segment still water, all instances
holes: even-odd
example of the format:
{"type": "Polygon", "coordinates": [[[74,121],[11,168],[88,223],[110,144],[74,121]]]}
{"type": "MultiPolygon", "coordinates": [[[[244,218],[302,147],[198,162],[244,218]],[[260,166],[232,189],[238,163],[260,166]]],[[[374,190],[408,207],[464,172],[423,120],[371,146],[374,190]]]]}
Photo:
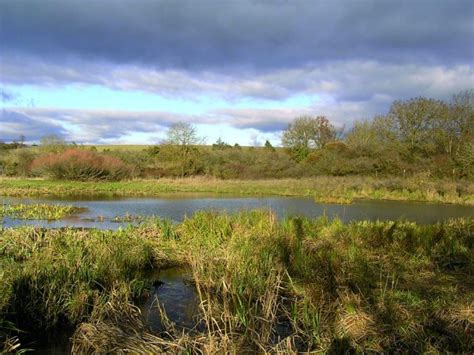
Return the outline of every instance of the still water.
{"type": "Polygon", "coordinates": [[[353,220],[395,220],[404,219],[421,223],[433,223],[455,217],[474,217],[474,206],[388,201],[357,201],[349,205],[328,204],[318,203],[311,198],[297,197],[236,197],[193,194],[174,194],[150,198],[93,198],[89,199],[71,198],[12,198],[6,197],[0,198],[0,203],[41,203],[73,205],[86,208],[85,212],[57,221],[23,220],[4,218],[3,225],[7,227],[23,225],[34,225],[55,228],[68,226],[107,229],[116,229],[127,224],[114,222],[114,218],[130,215],[135,216],[157,216],[179,222],[200,210],[212,210],[222,212],[236,212],[249,209],[264,208],[273,210],[279,218],[296,215],[308,217],[315,217],[325,215],[332,219],[336,217],[346,222],[353,220]]]}

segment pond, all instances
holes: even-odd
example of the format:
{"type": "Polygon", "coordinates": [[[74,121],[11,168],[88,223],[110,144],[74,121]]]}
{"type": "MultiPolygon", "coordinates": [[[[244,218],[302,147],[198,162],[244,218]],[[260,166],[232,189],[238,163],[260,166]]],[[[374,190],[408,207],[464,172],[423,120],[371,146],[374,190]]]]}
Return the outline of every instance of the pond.
{"type": "Polygon", "coordinates": [[[139,216],[145,217],[152,216],[157,216],[179,222],[200,210],[212,210],[222,212],[237,212],[243,210],[262,208],[271,209],[279,218],[296,215],[308,217],[315,217],[325,215],[331,218],[339,218],[345,222],[356,220],[395,220],[404,219],[424,224],[433,223],[455,217],[474,217],[474,206],[410,202],[388,201],[370,201],[366,200],[356,201],[349,205],[318,203],[313,198],[297,197],[248,197],[218,196],[195,194],[172,194],[149,198],[60,198],[12,198],[6,197],[0,198],[0,202],[7,203],[24,203],[28,204],[41,203],[72,205],[85,208],[85,212],[57,221],[21,220],[5,217],[2,223],[6,227],[25,225],[33,225],[54,228],[70,226],[87,228],[116,229],[129,223],[127,222],[115,222],[113,218],[127,216],[139,216]]]}

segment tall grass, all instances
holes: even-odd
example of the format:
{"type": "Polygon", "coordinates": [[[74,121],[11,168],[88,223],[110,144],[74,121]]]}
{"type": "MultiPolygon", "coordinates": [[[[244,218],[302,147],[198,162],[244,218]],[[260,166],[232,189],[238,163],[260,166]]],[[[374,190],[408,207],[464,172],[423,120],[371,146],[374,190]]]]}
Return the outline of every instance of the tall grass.
{"type": "Polygon", "coordinates": [[[406,179],[402,178],[338,177],[326,177],[322,176],[317,178],[265,180],[223,180],[201,177],[178,179],[138,180],[110,182],[53,181],[34,179],[0,179],[0,195],[17,196],[46,195],[105,195],[128,196],[151,196],[166,193],[184,192],[261,196],[269,195],[286,196],[305,196],[314,197],[317,201],[333,203],[347,203],[357,199],[415,201],[474,204],[474,183],[467,181],[435,180],[421,176],[406,179]]]}
{"type": "MultiPolygon", "coordinates": [[[[292,353],[310,351],[333,352],[473,352],[474,312],[472,274],[474,270],[474,219],[457,219],[438,224],[421,226],[410,222],[355,222],[345,225],[340,220],[291,218],[279,222],[271,211],[261,210],[228,215],[201,211],[177,226],[161,220],[147,222],[140,226],[114,232],[68,229],[59,231],[30,228],[0,230],[0,309],[3,319],[16,322],[16,326],[55,327],[65,322],[77,327],[72,340],[74,351],[80,353],[129,351],[135,353],[212,353],[279,352],[292,353]],[[176,329],[171,322],[164,321],[166,331],[152,334],[144,323],[134,301],[148,286],[143,271],[151,267],[162,267],[181,263],[191,269],[200,301],[200,328],[188,333],[176,329]]],[[[10,331],[3,331],[4,340],[17,334],[10,331]]]]}
{"type": "Polygon", "coordinates": [[[142,270],[151,267],[153,252],[150,242],[136,235],[130,235],[124,231],[113,233],[94,231],[85,231],[68,229],[45,231],[29,227],[25,228],[3,230],[1,235],[0,250],[2,265],[2,293],[0,311],[6,312],[22,327],[41,329],[56,327],[63,322],[74,325],[87,318],[96,303],[104,301],[116,283],[126,281],[134,291],[139,293],[145,284],[139,275],[142,270]]]}

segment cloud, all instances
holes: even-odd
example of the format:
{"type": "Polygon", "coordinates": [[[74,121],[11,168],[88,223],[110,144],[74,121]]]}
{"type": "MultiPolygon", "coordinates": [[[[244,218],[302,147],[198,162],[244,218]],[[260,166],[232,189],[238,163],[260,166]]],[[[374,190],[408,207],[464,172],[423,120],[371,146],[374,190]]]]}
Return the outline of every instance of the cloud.
{"type": "Polygon", "coordinates": [[[371,61],[337,61],[323,65],[273,71],[268,73],[251,75],[244,72],[238,75],[222,74],[211,72],[193,72],[173,70],[159,71],[136,66],[114,66],[101,63],[76,62],[62,65],[33,61],[19,57],[13,57],[4,61],[0,77],[3,82],[15,85],[27,84],[56,86],[72,83],[87,85],[99,85],[122,91],[136,90],[149,92],[166,97],[180,97],[191,99],[203,95],[216,95],[232,101],[248,98],[268,100],[282,100],[299,94],[314,95],[330,95],[339,100],[348,101],[366,101],[377,95],[385,95],[397,99],[421,95],[442,98],[447,98],[455,92],[471,88],[474,81],[474,71],[471,65],[458,65],[450,67],[408,64],[390,64],[371,61]]]}
{"type": "Polygon", "coordinates": [[[422,95],[445,97],[456,91],[472,87],[474,76],[472,66],[474,39],[472,20],[474,5],[471,1],[381,1],[333,2],[241,0],[224,4],[219,1],[137,1],[47,0],[42,2],[0,1],[0,40],[2,44],[0,79],[5,84],[64,85],[73,84],[100,85],[119,90],[141,90],[164,96],[193,98],[199,95],[219,95],[229,100],[248,98],[280,100],[299,94],[333,95],[336,99],[346,101],[367,101],[376,94],[400,98],[422,95]]]}
{"type": "Polygon", "coordinates": [[[175,70],[239,72],[243,68],[260,71],[287,69],[313,63],[325,63],[335,60],[371,60],[393,63],[428,63],[436,65],[466,64],[472,62],[473,33],[472,19],[473,3],[468,0],[449,2],[440,0],[406,1],[326,1],[316,2],[300,0],[286,1],[258,1],[246,0],[226,2],[202,0],[169,1],[165,0],[102,1],[84,0],[47,0],[34,2],[18,1],[1,1],[0,6],[1,19],[0,38],[3,52],[9,55],[15,53],[61,64],[71,58],[120,64],[145,66],[153,68],[175,70]]]}
{"type": "Polygon", "coordinates": [[[17,98],[17,94],[14,93],[8,90],[1,88],[0,91],[0,98],[2,102],[3,103],[7,103],[14,102],[17,98]]]}
{"type": "Polygon", "coordinates": [[[63,136],[67,134],[67,132],[60,124],[56,123],[49,119],[44,117],[35,117],[19,112],[2,109],[0,112],[0,121],[2,128],[0,135],[0,140],[9,141],[18,140],[20,136],[25,136],[26,141],[37,141],[42,137],[52,134],[63,136]]]}
{"type": "Polygon", "coordinates": [[[306,112],[291,109],[285,110],[274,110],[232,109],[211,111],[200,115],[191,115],[154,111],[122,111],[100,110],[88,110],[29,108],[17,108],[9,110],[3,110],[0,121],[6,128],[6,135],[1,139],[8,140],[15,139],[23,134],[27,136],[29,141],[38,140],[45,135],[54,134],[62,136],[68,140],[80,143],[98,143],[121,142],[125,137],[139,133],[157,137],[164,136],[169,126],[177,122],[191,122],[203,127],[220,125],[235,128],[244,133],[250,128],[255,135],[264,134],[276,134],[282,129],[286,128],[289,122],[295,117],[306,112]]]}
{"type": "Polygon", "coordinates": [[[23,134],[36,138],[53,133],[59,133],[68,140],[84,143],[99,143],[119,139],[124,136],[135,133],[148,133],[152,132],[163,133],[172,123],[190,120],[206,123],[207,117],[196,118],[196,116],[154,111],[123,111],[101,110],[60,109],[50,108],[17,108],[5,111],[0,118],[1,125],[10,125],[10,136],[23,134]],[[40,130],[35,128],[30,132],[30,122],[35,122],[39,127],[43,122],[45,127],[40,130]],[[15,118],[22,117],[21,121],[15,118]]]}
{"type": "MultiPolygon", "coordinates": [[[[158,72],[137,68],[118,67],[105,71],[99,66],[82,67],[86,76],[84,84],[99,84],[122,90],[144,90],[171,97],[182,96],[193,99],[193,93],[224,96],[228,101],[228,107],[208,111],[202,114],[179,114],[162,111],[127,111],[42,108],[11,108],[7,109],[30,118],[37,124],[32,126],[24,120],[13,125],[10,115],[6,140],[24,134],[37,138],[41,136],[40,132],[57,132],[60,127],[69,140],[95,143],[125,140],[128,134],[156,132],[162,135],[168,126],[174,122],[183,121],[199,124],[224,124],[237,129],[253,129],[259,132],[276,134],[286,128],[293,118],[303,115],[325,115],[337,126],[350,127],[355,120],[370,118],[378,114],[385,114],[393,100],[424,96],[446,99],[456,92],[471,88],[474,81],[474,72],[471,66],[462,65],[453,67],[383,64],[368,62],[337,62],[318,68],[306,68],[283,70],[252,77],[233,77],[210,73],[204,73],[196,78],[191,73],[174,71],[158,72]],[[315,98],[311,105],[290,107],[283,103],[267,108],[261,105],[257,108],[250,103],[248,107],[234,106],[232,102],[248,98],[272,100],[276,102],[300,94],[315,98]],[[40,122],[46,122],[43,128],[40,122]]],[[[46,77],[50,78],[50,85],[60,85],[63,79],[66,84],[71,76],[76,76],[80,71],[76,69],[44,65],[43,69],[24,72],[25,79],[40,84],[46,77]],[[59,69],[60,75],[50,75],[55,69],[59,69]]],[[[7,116],[0,117],[3,126],[7,116]]]]}
{"type": "Polygon", "coordinates": [[[67,140],[80,143],[103,144],[114,142],[125,142],[129,137],[138,135],[151,137],[150,143],[158,142],[157,137],[164,137],[169,126],[178,122],[190,122],[201,127],[204,134],[207,127],[229,127],[244,135],[250,132],[256,137],[270,137],[275,141],[275,137],[279,135],[295,117],[306,115],[327,115],[336,126],[344,126],[349,122],[348,117],[365,117],[373,108],[364,103],[355,103],[338,106],[329,101],[320,100],[311,107],[305,108],[290,107],[274,109],[240,108],[228,108],[212,110],[196,115],[159,111],[90,110],[53,108],[33,108],[29,107],[4,109],[0,117],[0,122],[4,128],[0,138],[6,141],[16,139],[21,135],[25,135],[29,141],[37,141],[45,135],[54,134],[62,136],[67,140]]]}
{"type": "Polygon", "coordinates": [[[215,117],[235,128],[242,129],[254,129],[261,133],[270,134],[278,134],[288,126],[296,117],[305,116],[326,116],[335,126],[349,128],[355,120],[369,119],[378,114],[385,114],[391,102],[391,98],[383,95],[376,95],[369,100],[363,101],[337,101],[331,97],[321,97],[308,107],[292,107],[268,109],[262,108],[229,108],[214,110],[209,113],[210,117],[215,117]]]}
{"type": "Polygon", "coordinates": [[[126,111],[36,108],[6,90],[0,91],[4,110],[0,118],[3,139],[31,131],[31,137],[57,132],[79,142],[108,142],[125,140],[127,135],[156,133],[159,137],[172,122],[183,121],[206,125],[226,125],[241,130],[255,130],[255,136],[275,136],[295,117],[303,114],[326,115],[336,124],[350,126],[354,120],[385,113],[393,100],[421,96],[447,99],[455,92],[472,88],[474,80],[473,66],[474,30],[472,19],[474,4],[469,0],[449,1],[436,0],[406,1],[288,1],[243,0],[227,2],[204,0],[153,1],[149,0],[118,1],[106,0],[46,0],[40,1],[0,1],[0,81],[20,94],[22,85],[33,85],[37,87],[79,85],[86,91],[89,86],[96,85],[122,91],[143,91],[161,96],[189,100],[221,98],[228,106],[198,115],[153,111],[126,111]],[[290,106],[283,101],[304,97],[314,102],[290,106]]]}
{"type": "Polygon", "coordinates": [[[251,128],[264,133],[278,132],[287,128],[288,124],[296,117],[303,115],[308,115],[312,112],[308,109],[266,109],[244,108],[229,108],[212,111],[212,115],[226,122],[234,128],[245,129],[251,128]]]}

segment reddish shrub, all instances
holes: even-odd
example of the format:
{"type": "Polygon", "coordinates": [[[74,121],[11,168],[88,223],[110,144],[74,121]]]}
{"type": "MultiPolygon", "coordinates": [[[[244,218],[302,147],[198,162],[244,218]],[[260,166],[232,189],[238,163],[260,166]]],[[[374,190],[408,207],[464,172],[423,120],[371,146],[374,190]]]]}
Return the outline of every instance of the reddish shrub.
{"type": "Polygon", "coordinates": [[[58,179],[79,180],[83,181],[90,180],[120,180],[131,176],[132,170],[130,166],[126,165],[123,161],[118,158],[102,155],[92,151],[77,149],[69,149],[63,152],[47,154],[34,160],[31,167],[32,171],[40,174],[49,176],[58,179]]]}

